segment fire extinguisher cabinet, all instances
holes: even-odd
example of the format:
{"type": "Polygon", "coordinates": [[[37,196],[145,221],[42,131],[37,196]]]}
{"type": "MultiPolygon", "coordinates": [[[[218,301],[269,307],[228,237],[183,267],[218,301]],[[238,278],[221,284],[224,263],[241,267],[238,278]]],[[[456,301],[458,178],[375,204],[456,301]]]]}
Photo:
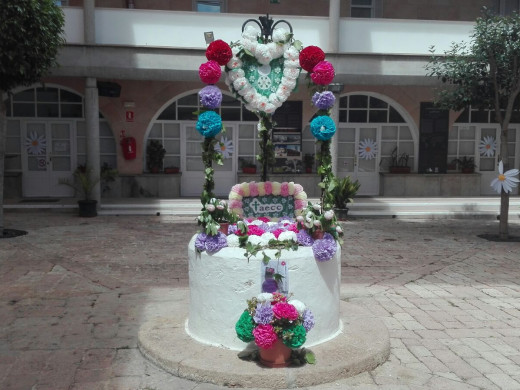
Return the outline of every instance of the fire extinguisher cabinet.
{"type": "Polygon", "coordinates": [[[125,137],[121,139],[121,144],[123,151],[124,158],[127,160],[131,160],[136,158],[136,142],[135,138],[131,137],[125,137]]]}

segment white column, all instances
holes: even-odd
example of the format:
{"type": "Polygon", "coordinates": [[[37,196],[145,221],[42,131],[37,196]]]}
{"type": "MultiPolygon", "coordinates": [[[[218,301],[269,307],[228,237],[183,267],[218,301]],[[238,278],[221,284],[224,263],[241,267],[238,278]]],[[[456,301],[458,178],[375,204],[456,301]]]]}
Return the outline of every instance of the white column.
{"type": "Polygon", "coordinates": [[[83,5],[84,32],[84,42],[87,44],[95,44],[95,0],[84,0],[83,5]]]}
{"type": "MultiPolygon", "coordinates": [[[[87,166],[91,171],[92,177],[95,179],[100,177],[100,153],[99,130],[99,107],[98,98],[97,79],[90,77],[86,79],[85,98],[84,104],[85,112],[87,143],[87,166]]],[[[98,182],[94,188],[93,193],[93,198],[99,202],[101,197],[100,183],[98,182]]]]}
{"type": "Polygon", "coordinates": [[[336,125],[337,130],[335,135],[336,136],[332,137],[330,148],[332,167],[332,172],[337,176],[337,156],[339,124],[339,95],[335,94],[336,98],[336,102],[331,111],[330,117],[331,117],[336,125]]]}
{"type": "Polygon", "coordinates": [[[340,0],[330,0],[329,5],[329,44],[328,51],[331,53],[337,53],[339,49],[339,36],[340,14],[340,0]]]}

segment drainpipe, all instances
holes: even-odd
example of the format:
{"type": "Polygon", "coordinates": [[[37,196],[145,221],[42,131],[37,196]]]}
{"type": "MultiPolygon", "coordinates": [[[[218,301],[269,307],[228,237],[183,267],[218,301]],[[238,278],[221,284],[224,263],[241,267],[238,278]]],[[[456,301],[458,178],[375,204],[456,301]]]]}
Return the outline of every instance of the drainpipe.
{"type": "MultiPolygon", "coordinates": [[[[330,0],[329,5],[329,43],[328,52],[331,54],[336,54],[339,50],[339,37],[340,15],[340,0],[330,0]]],[[[336,176],[337,172],[337,146],[338,134],[332,138],[330,149],[332,160],[332,171],[336,176]]],[[[332,118],[338,127],[339,123],[338,124],[339,117],[339,96],[336,94],[336,104],[333,106],[331,114],[331,120],[332,118]]]]}

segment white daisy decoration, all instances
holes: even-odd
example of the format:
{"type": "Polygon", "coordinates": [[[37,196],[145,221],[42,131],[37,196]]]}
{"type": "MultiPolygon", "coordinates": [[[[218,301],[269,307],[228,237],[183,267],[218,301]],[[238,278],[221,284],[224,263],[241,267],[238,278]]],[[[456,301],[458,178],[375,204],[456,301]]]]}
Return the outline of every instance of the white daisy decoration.
{"type": "Polygon", "coordinates": [[[496,148],[496,142],[494,137],[490,136],[485,136],[480,141],[479,149],[480,153],[481,156],[492,157],[494,156],[496,148]]]}
{"type": "Polygon", "coordinates": [[[520,171],[517,169],[513,169],[509,170],[504,173],[503,170],[503,163],[501,160],[499,163],[499,173],[498,177],[492,180],[491,185],[497,193],[501,193],[502,189],[507,193],[511,192],[513,188],[517,187],[516,183],[520,182],[520,180],[514,176],[518,175],[520,171]]]}
{"type": "Polygon", "coordinates": [[[359,157],[368,160],[370,160],[375,158],[377,153],[377,145],[375,141],[371,139],[365,139],[362,141],[360,141],[358,151],[359,157]]]}
{"type": "Polygon", "coordinates": [[[221,153],[225,159],[230,158],[231,155],[234,151],[234,147],[231,140],[227,139],[226,137],[222,137],[220,141],[216,143],[214,148],[216,152],[221,153]]]}
{"type": "Polygon", "coordinates": [[[39,135],[35,132],[31,132],[31,134],[26,137],[25,144],[28,154],[33,155],[40,155],[45,153],[46,147],[46,140],[44,135],[39,135]]]}

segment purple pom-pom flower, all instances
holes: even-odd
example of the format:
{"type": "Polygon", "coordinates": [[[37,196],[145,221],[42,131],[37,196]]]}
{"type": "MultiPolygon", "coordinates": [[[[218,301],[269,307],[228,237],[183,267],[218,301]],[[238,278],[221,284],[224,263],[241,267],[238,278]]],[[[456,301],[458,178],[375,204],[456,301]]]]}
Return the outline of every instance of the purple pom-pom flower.
{"type": "Polygon", "coordinates": [[[323,239],[318,239],[320,240],[315,240],[312,246],[313,253],[316,260],[321,262],[330,260],[335,254],[337,249],[335,240],[323,239]]]}
{"type": "Polygon", "coordinates": [[[313,313],[308,309],[306,309],[303,314],[302,317],[302,324],[306,331],[307,332],[308,332],[314,327],[315,323],[315,321],[313,313]]]}
{"type": "Polygon", "coordinates": [[[325,91],[323,92],[316,92],[312,97],[312,101],[313,105],[319,109],[323,110],[327,110],[333,107],[334,104],[336,99],[333,93],[329,91],[325,91]]]}
{"type": "Polygon", "coordinates": [[[207,234],[203,232],[197,235],[195,242],[195,248],[199,251],[204,251],[205,249],[205,243],[207,236],[207,234]]]}
{"type": "Polygon", "coordinates": [[[312,238],[308,233],[306,230],[302,229],[295,235],[297,236],[298,244],[302,245],[303,246],[312,246],[314,240],[312,238]]]}
{"type": "Polygon", "coordinates": [[[255,314],[253,318],[256,323],[259,324],[265,325],[270,324],[273,318],[273,313],[272,308],[270,303],[264,304],[266,303],[259,303],[256,308],[255,314]]]}
{"type": "Polygon", "coordinates": [[[229,225],[228,230],[228,235],[232,234],[236,234],[238,230],[238,228],[236,224],[232,224],[234,225],[229,225]]]}
{"type": "Polygon", "coordinates": [[[209,235],[207,237],[205,241],[205,248],[207,252],[211,254],[217,252],[221,249],[227,246],[227,240],[226,235],[221,232],[218,232],[218,234],[213,236],[209,235]]]}
{"type": "Polygon", "coordinates": [[[200,101],[203,106],[207,108],[212,109],[218,108],[221,104],[222,100],[222,94],[221,90],[217,87],[213,85],[208,85],[199,91],[199,95],[200,101]]]}

